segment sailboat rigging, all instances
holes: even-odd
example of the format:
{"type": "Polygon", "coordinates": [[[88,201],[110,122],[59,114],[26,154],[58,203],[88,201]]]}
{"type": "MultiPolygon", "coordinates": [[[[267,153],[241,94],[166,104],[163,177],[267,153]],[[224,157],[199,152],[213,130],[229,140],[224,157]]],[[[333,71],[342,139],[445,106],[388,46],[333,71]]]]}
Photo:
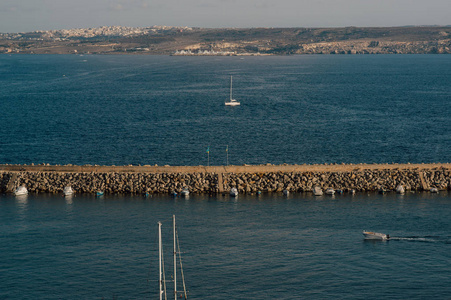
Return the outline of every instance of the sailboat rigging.
{"type": "Polygon", "coordinates": [[[225,102],[225,105],[228,106],[236,106],[240,105],[240,102],[236,101],[238,100],[233,99],[232,94],[232,75],[230,78],[230,97],[229,102],[225,102]]]}
{"type": "MultiPolygon", "coordinates": [[[[176,228],[175,215],[173,215],[173,252],[174,268],[173,272],[174,286],[174,299],[177,300],[178,296],[177,285],[177,253],[179,259],[178,259],[180,266],[180,272],[182,280],[183,286],[183,291],[184,299],[188,299],[187,294],[185,282],[180,248],[179,241],[176,228]]],[[[158,222],[159,244],[159,294],[160,300],[163,300],[163,294],[165,300],[167,300],[166,281],[164,271],[164,266],[163,251],[161,230],[162,224],[161,222],[158,222]]]]}

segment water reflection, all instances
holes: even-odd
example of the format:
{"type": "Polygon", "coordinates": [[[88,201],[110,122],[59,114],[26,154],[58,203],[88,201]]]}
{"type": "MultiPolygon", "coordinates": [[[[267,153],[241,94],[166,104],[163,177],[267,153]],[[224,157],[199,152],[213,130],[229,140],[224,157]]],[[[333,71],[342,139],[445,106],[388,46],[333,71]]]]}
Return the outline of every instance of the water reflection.
{"type": "Polygon", "coordinates": [[[17,206],[17,212],[18,220],[20,220],[20,226],[17,226],[24,229],[28,228],[26,218],[27,220],[26,215],[28,208],[28,195],[19,195],[15,196],[15,202],[17,206]]]}
{"type": "Polygon", "coordinates": [[[16,203],[19,209],[24,210],[26,210],[28,203],[28,195],[19,195],[15,196],[16,203]]]}
{"type": "Polygon", "coordinates": [[[73,204],[73,200],[74,196],[73,194],[69,194],[64,196],[66,204],[69,206],[71,206],[73,204]]]}

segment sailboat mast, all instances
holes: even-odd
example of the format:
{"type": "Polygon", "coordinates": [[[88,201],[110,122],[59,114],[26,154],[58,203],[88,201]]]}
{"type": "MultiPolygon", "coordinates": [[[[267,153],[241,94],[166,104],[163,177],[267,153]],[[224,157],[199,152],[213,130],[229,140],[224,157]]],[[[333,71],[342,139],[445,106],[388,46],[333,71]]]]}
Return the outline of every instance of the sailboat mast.
{"type": "Polygon", "coordinates": [[[174,294],[175,300],[177,300],[177,257],[176,238],[176,230],[175,215],[173,215],[173,250],[174,268],[174,294]]]}
{"type": "Polygon", "coordinates": [[[159,299],[162,300],[163,293],[162,280],[162,242],[161,229],[162,223],[158,221],[159,242],[159,295],[160,295],[159,299]]]}
{"type": "Polygon", "coordinates": [[[232,77],[231,75],[230,84],[230,100],[232,100],[232,77]]]}

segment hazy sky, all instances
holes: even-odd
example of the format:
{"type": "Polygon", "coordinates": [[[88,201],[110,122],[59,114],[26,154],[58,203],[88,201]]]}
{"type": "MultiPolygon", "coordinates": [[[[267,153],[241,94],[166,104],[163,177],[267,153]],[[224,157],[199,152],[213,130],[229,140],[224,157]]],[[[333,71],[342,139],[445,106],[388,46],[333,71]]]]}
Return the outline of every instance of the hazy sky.
{"type": "Polygon", "coordinates": [[[374,26],[431,25],[451,25],[451,0],[0,0],[0,32],[17,32],[41,30],[79,28],[117,25],[143,27],[155,25],[185,26],[218,28],[219,27],[313,27],[374,26]]]}

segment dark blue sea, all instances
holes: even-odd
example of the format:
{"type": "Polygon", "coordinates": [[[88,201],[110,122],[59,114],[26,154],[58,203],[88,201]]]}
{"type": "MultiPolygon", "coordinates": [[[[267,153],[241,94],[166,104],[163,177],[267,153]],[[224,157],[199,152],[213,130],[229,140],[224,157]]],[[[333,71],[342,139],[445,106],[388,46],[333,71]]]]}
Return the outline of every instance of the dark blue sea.
{"type": "MultiPolygon", "coordinates": [[[[0,163],[28,164],[32,163],[122,165],[134,164],[207,165],[206,149],[210,146],[210,165],[225,165],[227,144],[230,164],[445,162],[451,162],[451,55],[400,55],[240,57],[223,57],[0,55],[0,163]],[[240,107],[225,107],[224,103],[229,97],[229,81],[232,74],[234,79],[234,98],[241,102],[240,107]]],[[[451,193],[441,192],[433,195],[429,193],[344,195],[315,197],[309,194],[292,194],[286,199],[281,194],[249,195],[232,199],[227,196],[192,195],[187,199],[159,196],[148,198],[126,195],[107,195],[102,198],[79,194],[72,198],[46,194],[32,194],[25,198],[0,194],[0,299],[158,299],[157,221],[162,221],[168,289],[171,290],[171,215],[176,214],[186,282],[190,299],[451,299],[451,193]],[[390,233],[392,240],[384,242],[363,241],[362,229],[390,233]]]]}
{"type": "Polygon", "coordinates": [[[226,148],[228,144],[229,164],[378,163],[451,162],[451,55],[334,55],[257,57],[204,57],[57,55],[0,55],[0,163],[27,164],[33,163],[121,165],[135,164],[204,165],[208,164],[206,150],[210,146],[210,165],[226,165],[226,148]],[[234,79],[233,97],[242,103],[240,107],[227,107],[223,104],[229,97],[229,83],[231,74],[234,79]]]}
{"type": "Polygon", "coordinates": [[[314,197],[310,194],[292,194],[286,199],[282,195],[240,196],[236,199],[220,195],[216,197],[191,195],[189,199],[173,198],[163,196],[147,199],[136,196],[105,196],[102,200],[89,195],[78,195],[70,199],[53,195],[30,195],[26,198],[15,198],[11,195],[0,195],[0,299],[158,299],[158,249],[157,222],[162,221],[168,292],[172,300],[172,242],[171,215],[176,214],[182,262],[189,299],[450,299],[451,249],[451,195],[445,192],[437,194],[424,193],[392,194],[363,194],[314,197]],[[388,233],[393,237],[388,241],[365,241],[362,234],[365,229],[388,233]]]}

